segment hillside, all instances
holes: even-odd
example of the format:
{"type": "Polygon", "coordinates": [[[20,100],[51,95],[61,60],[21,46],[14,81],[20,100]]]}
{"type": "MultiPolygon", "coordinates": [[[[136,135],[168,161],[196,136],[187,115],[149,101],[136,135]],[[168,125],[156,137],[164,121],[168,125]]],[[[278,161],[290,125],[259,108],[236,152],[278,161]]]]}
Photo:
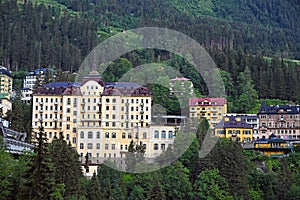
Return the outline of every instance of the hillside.
{"type": "MultiPolygon", "coordinates": [[[[290,60],[299,60],[300,45],[299,26],[296,15],[300,13],[298,1],[279,1],[271,0],[266,3],[256,0],[247,1],[233,0],[225,3],[219,0],[192,0],[188,1],[170,0],[146,0],[142,1],[130,0],[67,0],[38,0],[26,1],[6,0],[0,2],[0,29],[0,58],[1,64],[13,71],[28,70],[34,69],[39,66],[54,67],[61,71],[67,71],[76,72],[87,54],[100,42],[124,29],[148,26],[166,27],[180,31],[195,39],[207,49],[219,68],[223,70],[229,81],[226,88],[227,94],[233,101],[239,98],[238,86],[239,76],[248,66],[251,72],[251,79],[260,99],[271,98],[276,98],[284,100],[300,101],[300,88],[297,77],[300,73],[299,62],[290,60]]],[[[134,51],[123,56],[134,66],[147,63],[167,61],[173,67],[180,70],[183,75],[191,79],[201,94],[206,95],[207,89],[201,77],[196,75],[191,65],[184,60],[173,56],[169,53],[157,50],[150,49],[143,51],[134,51]]]]}
{"type": "Polygon", "coordinates": [[[243,49],[245,52],[264,55],[294,58],[299,58],[300,46],[300,25],[297,21],[300,13],[300,3],[296,0],[285,0],[281,1],[277,0],[264,1],[256,0],[247,1],[241,0],[233,0],[225,2],[221,0],[190,0],[186,1],[178,0],[148,0],[140,1],[130,0],[126,1],[118,0],[71,0],[67,1],[61,0],[56,0],[73,11],[81,12],[83,16],[93,19],[99,28],[104,31],[109,31],[110,27],[124,28],[128,29],[143,26],[159,26],[171,28],[183,32],[197,40],[203,45],[208,48],[213,48],[214,45],[221,49],[243,49]]]}

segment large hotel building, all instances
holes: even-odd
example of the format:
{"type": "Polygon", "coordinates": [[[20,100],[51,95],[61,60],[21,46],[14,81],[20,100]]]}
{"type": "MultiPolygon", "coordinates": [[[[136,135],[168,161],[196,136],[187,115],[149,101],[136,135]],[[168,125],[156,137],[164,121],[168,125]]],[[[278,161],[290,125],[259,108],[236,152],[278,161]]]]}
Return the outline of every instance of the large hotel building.
{"type": "Polygon", "coordinates": [[[33,96],[33,110],[32,122],[33,132],[37,133],[42,122],[46,136],[49,142],[56,136],[62,131],[65,138],[78,152],[82,158],[82,162],[87,153],[91,163],[96,165],[100,163],[105,159],[124,158],[129,145],[132,140],[137,144],[142,143],[146,149],[145,158],[154,158],[169,147],[173,142],[175,130],[175,126],[167,126],[151,124],[151,105],[152,97],[149,91],[146,87],[130,82],[104,82],[103,78],[99,76],[98,72],[93,69],[90,74],[82,79],[82,82],[57,82],[46,84],[35,89],[33,96]]]}

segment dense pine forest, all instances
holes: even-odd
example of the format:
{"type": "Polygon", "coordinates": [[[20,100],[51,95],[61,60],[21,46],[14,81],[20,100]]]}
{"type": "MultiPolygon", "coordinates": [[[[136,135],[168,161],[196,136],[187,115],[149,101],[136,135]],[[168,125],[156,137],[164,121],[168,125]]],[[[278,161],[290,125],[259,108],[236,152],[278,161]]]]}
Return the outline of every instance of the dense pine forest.
{"type": "MultiPolygon", "coordinates": [[[[268,2],[235,0],[230,3],[224,3],[218,0],[210,1],[165,1],[158,0],[132,1],[80,0],[58,1],[24,1],[6,0],[1,2],[0,10],[1,16],[0,25],[1,29],[0,52],[1,63],[12,71],[29,70],[39,67],[54,67],[63,71],[76,72],[84,58],[97,44],[110,36],[127,29],[148,26],[154,26],[165,27],[183,32],[199,42],[207,49],[219,68],[224,70],[224,79],[228,81],[226,91],[233,101],[238,99],[242,95],[238,87],[240,74],[249,68],[251,75],[251,79],[259,99],[268,99],[273,98],[292,101],[296,102],[300,100],[299,86],[297,79],[299,72],[299,62],[292,60],[299,59],[300,45],[300,26],[297,19],[300,10],[298,1],[279,1],[273,0],[268,2]]],[[[167,61],[172,67],[179,68],[181,73],[192,80],[196,88],[203,95],[207,94],[204,82],[190,71],[191,67],[186,60],[175,57],[166,52],[151,50],[129,52],[124,56],[134,66],[146,63],[167,61]]],[[[249,111],[249,109],[243,110],[238,109],[234,111],[249,111]]]]}
{"type": "MultiPolygon", "coordinates": [[[[191,37],[204,46],[221,70],[221,76],[224,81],[229,108],[228,112],[256,112],[261,99],[269,99],[270,104],[287,103],[300,103],[300,86],[298,79],[300,72],[300,0],[233,0],[229,1],[215,0],[145,0],[141,1],[129,0],[0,0],[0,64],[11,70],[14,76],[14,87],[18,89],[22,88],[22,79],[27,71],[42,67],[50,67],[60,71],[77,72],[83,60],[96,45],[113,35],[129,29],[151,26],[164,27],[179,31],[191,37]]],[[[103,165],[98,173],[89,180],[82,176],[77,153],[59,136],[50,145],[40,139],[34,154],[21,155],[17,160],[4,151],[0,143],[0,199],[169,199],[300,199],[300,149],[287,158],[273,159],[252,151],[245,151],[234,142],[221,139],[207,157],[199,159],[199,150],[208,127],[207,120],[202,120],[192,144],[182,157],[171,165],[151,173],[135,174],[119,172],[103,165]]],[[[199,96],[207,95],[207,88],[202,78],[188,61],[180,56],[156,49],[145,49],[131,52],[112,62],[103,78],[108,81],[117,81],[127,71],[136,66],[148,63],[170,66],[178,71],[184,76],[191,79],[199,96]]],[[[22,105],[17,97],[13,103],[13,111],[6,116],[14,130],[31,132],[31,119],[30,105],[22,105]]],[[[170,90],[152,84],[149,88],[153,94],[153,103],[159,103],[167,109],[168,114],[181,114],[177,99],[169,95],[170,90]]],[[[173,151],[169,149],[156,160],[163,165],[166,155],[173,155],[173,151]]],[[[60,73],[56,80],[71,80],[60,73]]]]}

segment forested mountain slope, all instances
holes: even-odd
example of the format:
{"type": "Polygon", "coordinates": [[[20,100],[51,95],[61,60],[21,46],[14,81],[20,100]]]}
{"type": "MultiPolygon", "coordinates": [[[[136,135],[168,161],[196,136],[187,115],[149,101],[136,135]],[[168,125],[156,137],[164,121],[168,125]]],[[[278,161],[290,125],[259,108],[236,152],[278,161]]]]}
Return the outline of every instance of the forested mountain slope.
{"type": "MultiPolygon", "coordinates": [[[[0,4],[0,63],[13,71],[20,70],[30,70],[41,66],[45,67],[54,66],[60,70],[76,72],[85,56],[100,42],[112,35],[125,29],[148,26],[167,27],[184,33],[195,39],[207,49],[220,69],[224,70],[227,94],[236,101],[240,95],[238,91],[239,80],[238,76],[248,67],[250,70],[254,88],[258,93],[259,98],[276,98],[296,101],[300,101],[300,88],[297,78],[300,74],[299,63],[289,62],[283,58],[300,59],[300,25],[297,21],[300,13],[300,0],[271,0],[267,1],[253,0],[249,1],[239,0],[224,1],[218,0],[145,0],[141,1],[131,0],[34,0],[30,1],[2,0],[0,4]]],[[[205,85],[199,76],[192,71],[190,65],[184,60],[173,56],[168,53],[150,50],[129,53],[124,56],[135,66],[147,63],[165,61],[173,67],[180,70],[183,75],[191,79],[201,94],[206,95],[205,85]]]]}

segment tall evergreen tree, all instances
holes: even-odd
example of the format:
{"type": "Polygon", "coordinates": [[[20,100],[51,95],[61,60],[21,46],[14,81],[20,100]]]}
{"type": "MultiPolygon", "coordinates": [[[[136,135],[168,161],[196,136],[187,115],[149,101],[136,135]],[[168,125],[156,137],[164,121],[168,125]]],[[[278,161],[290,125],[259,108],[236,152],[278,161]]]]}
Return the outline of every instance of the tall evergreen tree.
{"type": "Polygon", "coordinates": [[[51,164],[50,156],[49,155],[48,148],[46,145],[46,139],[43,126],[43,122],[41,120],[39,131],[36,138],[37,142],[37,145],[35,149],[35,154],[30,157],[29,168],[24,175],[25,182],[23,187],[22,194],[23,199],[41,200],[45,199],[50,199],[50,195],[55,191],[55,185],[53,177],[53,167],[51,164]]]}

